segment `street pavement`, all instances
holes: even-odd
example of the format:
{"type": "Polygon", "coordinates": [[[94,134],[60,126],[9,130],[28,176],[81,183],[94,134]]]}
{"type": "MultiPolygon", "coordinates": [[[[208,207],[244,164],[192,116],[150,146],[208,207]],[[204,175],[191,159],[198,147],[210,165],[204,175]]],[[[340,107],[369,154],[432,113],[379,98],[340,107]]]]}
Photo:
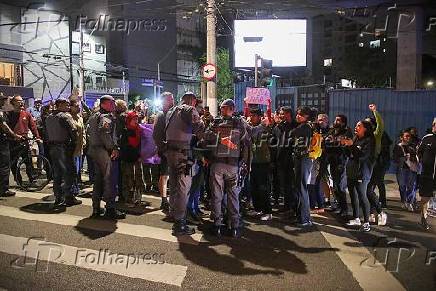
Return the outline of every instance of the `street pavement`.
{"type": "Polygon", "coordinates": [[[46,200],[52,189],[48,186],[42,192],[34,193],[18,191],[17,196],[0,199],[0,289],[13,290],[48,289],[61,290],[125,290],[151,289],[170,290],[186,289],[191,290],[363,290],[436,290],[436,219],[431,219],[432,230],[426,233],[418,226],[419,214],[402,210],[399,204],[397,186],[392,176],[387,176],[389,205],[387,226],[373,226],[371,233],[361,233],[355,228],[348,228],[340,218],[331,213],[314,216],[315,227],[304,231],[291,225],[288,220],[276,213],[271,222],[261,222],[254,217],[248,218],[241,238],[237,240],[225,237],[218,239],[207,234],[206,225],[198,225],[196,234],[190,237],[175,238],[171,234],[171,224],[159,209],[160,199],[151,192],[143,198],[153,204],[145,210],[133,209],[125,220],[115,221],[89,218],[92,209],[90,195],[84,195],[81,199],[84,203],[59,213],[50,212],[46,200]]]}

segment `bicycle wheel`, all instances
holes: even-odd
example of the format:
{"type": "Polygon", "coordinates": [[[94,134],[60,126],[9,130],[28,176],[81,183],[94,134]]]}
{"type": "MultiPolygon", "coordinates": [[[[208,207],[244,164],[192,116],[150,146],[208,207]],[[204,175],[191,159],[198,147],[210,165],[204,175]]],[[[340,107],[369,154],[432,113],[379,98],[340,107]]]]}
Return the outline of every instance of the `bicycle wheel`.
{"type": "Polygon", "coordinates": [[[33,191],[41,191],[44,187],[48,185],[51,179],[52,175],[52,171],[50,163],[47,158],[41,155],[32,155],[31,157],[20,160],[17,165],[16,178],[17,183],[20,188],[26,191],[32,192],[33,191]]]}

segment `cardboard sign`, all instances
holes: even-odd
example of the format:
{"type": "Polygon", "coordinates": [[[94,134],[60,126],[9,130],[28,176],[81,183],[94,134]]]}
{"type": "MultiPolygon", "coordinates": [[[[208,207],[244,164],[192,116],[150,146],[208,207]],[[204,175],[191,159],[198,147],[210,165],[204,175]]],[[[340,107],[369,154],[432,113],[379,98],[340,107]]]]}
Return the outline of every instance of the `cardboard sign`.
{"type": "Polygon", "coordinates": [[[265,88],[248,88],[250,87],[246,88],[246,98],[244,99],[247,104],[257,104],[268,105],[270,101],[270,93],[269,89],[265,88]]]}

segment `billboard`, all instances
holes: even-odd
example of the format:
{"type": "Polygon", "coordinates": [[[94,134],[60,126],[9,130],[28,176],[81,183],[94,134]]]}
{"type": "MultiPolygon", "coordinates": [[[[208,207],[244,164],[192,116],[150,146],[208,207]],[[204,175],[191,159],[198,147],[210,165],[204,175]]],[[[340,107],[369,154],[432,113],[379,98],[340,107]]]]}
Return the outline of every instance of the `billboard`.
{"type": "Polygon", "coordinates": [[[235,20],[234,27],[234,54],[235,67],[254,67],[255,57],[255,53],[266,59],[273,60],[273,67],[289,67],[306,66],[306,51],[307,23],[305,19],[264,19],[262,20],[235,20]]]}

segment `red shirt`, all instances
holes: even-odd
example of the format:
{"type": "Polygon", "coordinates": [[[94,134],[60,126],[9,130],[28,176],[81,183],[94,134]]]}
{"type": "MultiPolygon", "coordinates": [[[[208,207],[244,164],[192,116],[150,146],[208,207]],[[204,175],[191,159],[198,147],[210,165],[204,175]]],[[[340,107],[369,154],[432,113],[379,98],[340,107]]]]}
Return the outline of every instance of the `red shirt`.
{"type": "Polygon", "coordinates": [[[16,112],[10,112],[9,115],[8,121],[10,127],[16,134],[24,136],[27,136],[29,131],[30,130],[35,138],[40,139],[40,137],[39,133],[37,129],[36,123],[32,116],[29,112],[23,110],[18,113],[16,112]]]}

